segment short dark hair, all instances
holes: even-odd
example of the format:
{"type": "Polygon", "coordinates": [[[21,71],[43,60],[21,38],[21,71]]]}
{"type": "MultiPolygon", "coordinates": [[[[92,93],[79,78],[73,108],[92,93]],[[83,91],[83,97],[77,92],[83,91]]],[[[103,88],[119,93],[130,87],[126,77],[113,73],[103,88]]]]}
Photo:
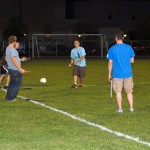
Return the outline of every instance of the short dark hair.
{"type": "Polygon", "coordinates": [[[17,37],[13,35],[12,35],[8,37],[8,43],[11,44],[14,42],[17,42],[17,37]]]}
{"type": "Polygon", "coordinates": [[[120,31],[115,35],[118,40],[123,40],[124,38],[124,32],[120,31]]]}
{"type": "Polygon", "coordinates": [[[80,43],[81,43],[79,39],[75,39],[74,42],[76,41],[80,43]]]}

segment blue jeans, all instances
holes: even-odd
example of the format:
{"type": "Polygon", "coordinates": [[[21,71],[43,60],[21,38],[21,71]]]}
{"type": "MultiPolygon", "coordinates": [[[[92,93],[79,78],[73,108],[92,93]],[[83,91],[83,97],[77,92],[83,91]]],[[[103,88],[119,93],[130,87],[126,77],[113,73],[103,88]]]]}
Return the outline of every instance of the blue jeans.
{"type": "Polygon", "coordinates": [[[21,72],[17,71],[18,70],[13,70],[9,69],[10,78],[10,82],[8,88],[6,98],[6,100],[11,100],[9,101],[16,99],[18,93],[20,89],[22,82],[22,76],[21,72]]]}

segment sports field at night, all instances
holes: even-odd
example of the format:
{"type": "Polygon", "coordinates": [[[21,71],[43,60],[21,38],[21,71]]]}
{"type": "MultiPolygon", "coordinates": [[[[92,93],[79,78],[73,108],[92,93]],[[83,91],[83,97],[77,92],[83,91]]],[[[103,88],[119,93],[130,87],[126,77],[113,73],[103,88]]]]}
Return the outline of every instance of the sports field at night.
{"type": "Polygon", "coordinates": [[[134,106],[135,110],[133,113],[129,112],[129,108],[125,93],[123,95],[123,113],[116,113],[117,107],[114,93],[112,100],[110,97],[110,85],[107,79],[108,74],[107,67],[107,60],[95,58],[91,59],[87,58],[86,77],[84,87],[75,89],[70,87],[73,83],[72,74],[72,69],[68,67],[70,60],[66,58],[67,59],[49,59],[41,60],[36,59],[21,63],[24,69],[31,71],[23,75],[23,82],[17,101],[11,102],[4,100],[6,93],[4,90],[0,89],[0,150],[81,150],[149,150],[150,148],[150,99],[150,68],[149,70],[150,59],[135,59],[135,63],[133,64],[134,82],[134,106]],[[40,78],[46,78],[48,83],[40,83],[40,78]]]}

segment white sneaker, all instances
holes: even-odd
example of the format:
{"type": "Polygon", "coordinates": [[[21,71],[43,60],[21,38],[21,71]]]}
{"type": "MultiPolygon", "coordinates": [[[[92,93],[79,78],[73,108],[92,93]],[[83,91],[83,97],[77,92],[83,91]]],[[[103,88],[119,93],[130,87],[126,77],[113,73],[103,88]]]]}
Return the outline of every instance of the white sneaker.
{"type": "Polygon", "coordinates": [[[123,113],[123,110],[122,109],[118,109],[117,112],[119,113],[123,113]]]}
{"type": "Polygon", "coordinates": [[[128,111],[133,112],[134,112],[134,109],[133,108],[128,111]]]}

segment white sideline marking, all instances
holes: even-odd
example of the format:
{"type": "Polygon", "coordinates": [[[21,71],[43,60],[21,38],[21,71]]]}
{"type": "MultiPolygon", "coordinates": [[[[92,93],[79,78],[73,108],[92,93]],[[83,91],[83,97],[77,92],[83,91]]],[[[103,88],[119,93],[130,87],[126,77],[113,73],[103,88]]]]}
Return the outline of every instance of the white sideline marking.
{"type": "MultiPolygon", "coordinates": [[[[103,131],[105,131],[113,134],[119,137],[123,137],[124,138],[135,142],[138,143],[149,146],[150,148],[150,142],[140,140],[139,138],[130,136],[130,135],[125,134],[120,132],[114,131],[104,126],[91,122],[81,118],[74,116],[76,115],[69,114],[69,113],[59,109],[53,107],[47,106],[44,104],[30,99],[22,96],[18,95],[18,97],[25,100],[29,99],[29,101],[33,103],[41,106],[53,111],[63,114],[71,118],[80,122],[82,122],[88,125],[96,127],[103,131]]],[[[2,90],[5,91],[6,93],[6,90],[2,90]]]]}

